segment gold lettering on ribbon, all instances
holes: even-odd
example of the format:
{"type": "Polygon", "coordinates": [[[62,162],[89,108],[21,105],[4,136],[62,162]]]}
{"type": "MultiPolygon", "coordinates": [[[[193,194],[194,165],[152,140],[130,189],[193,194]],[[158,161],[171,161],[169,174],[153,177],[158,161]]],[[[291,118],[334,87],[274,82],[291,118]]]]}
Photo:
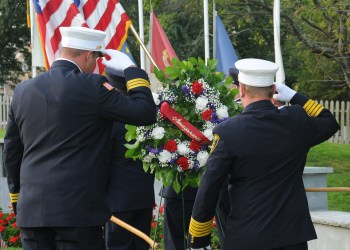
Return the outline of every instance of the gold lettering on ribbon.
{"type": "Polygon", "coordinates": [[[182,123],[182,119],[176,117],[172,117],[172,120],[180,127],[181,127],[182,130],[185,131],[189,134],[190,134],[192,139],[196,139],[195,140],[200,142],[202,139],[198,136],[193,133],[186,125],[182,123]]]}

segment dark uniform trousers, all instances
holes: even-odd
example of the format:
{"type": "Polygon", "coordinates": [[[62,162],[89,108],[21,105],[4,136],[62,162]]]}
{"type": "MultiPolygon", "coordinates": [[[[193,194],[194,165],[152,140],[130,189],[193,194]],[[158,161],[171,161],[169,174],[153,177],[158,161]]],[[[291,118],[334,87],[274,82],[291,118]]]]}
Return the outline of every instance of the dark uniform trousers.
{"type": "MultiPolygon", "coordinates": [[[[148,250],[149,246],[147,242],[134,234],[112,222],[107,222],[105,229],[106,244],[108,250],[148,250]]],[[[113,215],[144,233],[147,235],[150,235],[151,228],[152,214],[153,208],[146,208],[144,209],[140,209],[128,212],[113,212],[113,215]]]]}
{"type": "Polygon", "coordinates": [[[22,244],[23,249],[32,249],[34,250],[41,249],[50,250],[48,249],[63,250],[105,250],[104,246],[103,231],[102,227],[82,227],[66,228],[54,227],[50,228],[42,227],[43,228],[38,227],[36,228],[21,228],[21,232],[22,244]]]}
{"type": "Polygon", "coordinates": [[[172,187],[173,186],[169,186],[162,189],[161,194],[164,198],[164,246],[166,250],[187,250],[187,236],[189,224],[194,203],[197,191],[197,188],[193,188],[189,187],[185,188],[184,191],[177,194],[172,187]]]}
{"type": "Polygon", "coordinates": [[[136,67],[131,67],[124,70],[126,84],[129,96],[123,96],[107,83],[107,79],[103,75],[82,73],[75,63],[65,60],[56,60],[49,70],[20,84],[16,88],[11,106],[4,143],[4,161],[12,204],[18,201],[16,220],[22,231],[24,250],[73,249],[98,250],[103,239],[102,228],[112,215],[106,192],[109,170],[109,152],[113,122],[122,122],[138,126],[149,125],[156,121],[156,110],[146,72],[136,67]],[[47,244],[54,240],[54,244],[60,244],[61,249],[53,246],[42,247],[41,244],[47,244]]]}
{"type": "MultiPolygon", "coordinates": [[[[150,236],[152,217],[153,207],[155,203],[154,192],[154,176],[149,173],[145,173],[142,162],[133,160],[129,158],[125,158],[126,149],[124,145],[126,143],[125,138],[126,129],[125,124],[115,122],[113,126],[112,135],[112,147],[109,177],[107,192],[107,196],[112,207],[113,215],[144,233],[150,236]]],[[[105,240],[107,250],[149,250],[149,244],[139,237],[110,221],[105,224],[105,240]]]]}

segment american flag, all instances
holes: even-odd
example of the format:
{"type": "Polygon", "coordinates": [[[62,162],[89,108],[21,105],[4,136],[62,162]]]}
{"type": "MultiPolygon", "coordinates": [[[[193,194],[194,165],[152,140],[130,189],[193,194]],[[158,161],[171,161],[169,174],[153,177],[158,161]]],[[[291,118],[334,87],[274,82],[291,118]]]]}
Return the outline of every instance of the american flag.
{"type": "MultiPolygon", "coordinates": [[[[121,49],[127,37],[127,31],[132,22],[121,5],[118,0],[32,0],[35,11],[39,29],[42,47],[44,51],[45,61],[45,66],[48,69],[54,60],[60,56],[61,44],[61,35],[58,27],[79,26],[87,27],[106,32],[107,35],[104,41],[104,47],[110,49],[121,49]]],[[[100,59],[98,62],[98,70],[101,74],[104,69],[100,59]]]]}

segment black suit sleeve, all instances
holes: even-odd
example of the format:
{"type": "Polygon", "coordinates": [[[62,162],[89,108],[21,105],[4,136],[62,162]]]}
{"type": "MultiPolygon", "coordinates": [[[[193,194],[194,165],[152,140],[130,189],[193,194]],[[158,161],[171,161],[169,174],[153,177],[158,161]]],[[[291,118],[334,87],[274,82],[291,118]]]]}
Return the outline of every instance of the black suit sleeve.
{"type": "Polygon", "coordinates": [[[141,69],[134,67],[125,69],[124,73],[125,75],[127,88],[129,96],[124,96],[118,92],[107,83],[103,83],[99,88],[99,93],[100,111],[105,118],[120,122],[139,126],[152,124],[156,122],[156,108],[150,88],[150,84],[146,72],[141,69]]]}
{"type": "Polygon", "coordinates": [[[304,109],[310,117],[309,121],[310,131],[312,131],[310,135],[310,147],[314,146],[325,141],[335,134],[339,128],[339,124],[338,123],[330,111],[311,99],[309,99],[301,94],[297,93],[291,100],[291,104],[297,104],[302,105],[304,109]]]}
{"type": "Polygon", "coordinates": [[[208,246],[210,243],[211,230],[212,226],[214,214],[222,186],[226,179],[232,164],[232,155],[229,151],[225,141],[214,131],[214,139],[211,150],[212,152],[207,162],[205,171],[201,179],[201,182],[197,194],[192,213],[189,229],[188,245],[192,248],[200,248],[208,246]]]}
{"type": "Polygon", "coordinates": [[[20,189],[20,170],[23,153],[24,147],[20,138],[19,130],[14,118],[12,106],[9,112],[9,117],[5,136],[4,141],[4,162],[7,175],[8,186],[9,188],[11,201],[12,205],[17,203],[20,189]]]}

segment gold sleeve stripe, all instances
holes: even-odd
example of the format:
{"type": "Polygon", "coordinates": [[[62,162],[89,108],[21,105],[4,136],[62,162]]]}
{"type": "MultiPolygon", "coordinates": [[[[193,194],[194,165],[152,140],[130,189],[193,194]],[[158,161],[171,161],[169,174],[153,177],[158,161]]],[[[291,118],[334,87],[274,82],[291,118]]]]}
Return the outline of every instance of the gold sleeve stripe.
{"type": "Polygon", "coordinates": [[[19,193],[10,193],[10,202],[13,203],[17,203],[18,201],[19,193]]]}
{"type": "Polygon", "coordinates": [[[316,104],[316,103],[310,99],[309,99],[305,105],[304,106],[304,110],[305,108],[306,112],[309,112],[311,108],[312,109],[316,104]]]}
{"type": "Polygon", "coordinates": [[[324,107],[314,101],[310,99],[305,103],[305,105],[303,107],[308,114],[312,117],[317,117],[324,108],[324,107]]]}
{"type": "Polygon", "coordinates": [[[201,237],[209,235],[211,232],[212,224],[212,220],[211,220],[207,222],[201,223],[197,221],[191,217],[189,229],[189,231],[192,237],[201,237]]]}
{"type": "Polygon", "coordinates": [[[142,78],[137,78],[132,80],[131,80],[127,82],[127,86],[128,90],[138,87],[150,87],[150,85],[149,81],[146,80],[142,78]]]}

